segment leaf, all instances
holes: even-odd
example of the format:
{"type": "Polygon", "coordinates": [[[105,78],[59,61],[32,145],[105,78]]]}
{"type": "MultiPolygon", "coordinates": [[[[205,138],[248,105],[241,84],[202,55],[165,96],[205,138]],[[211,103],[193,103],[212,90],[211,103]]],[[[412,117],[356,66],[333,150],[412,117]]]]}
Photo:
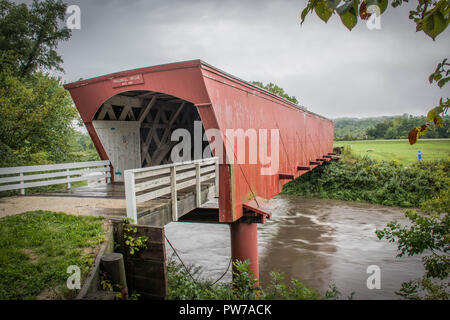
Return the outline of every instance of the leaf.
{"type": "Polygon", "coordinates": [[[326,0],[327,5],[329,9],[334,9],[332,10],[336,9],[336,7],[340,4],[341,0],[326,0]]]}
{"type": "Polygon", "coordinates": [[[434,40],[437,36],[445,30],[448,24],[448,19],[446,22],[446,20],[440,11],[433,11],[424,18],[420,24],[422,30],[434,40]]]}
{"type": "Polygon", "coordinates": [[[303,23],[310,9],[308,5],[306,8],[304,8],[301,14],[301,24],[303,23]]]}
{"type": "Polygon", "coordinates": [[[412,145],[416,143],[418,136],[418,128],[415,128],[411,130],[408,135],[408,139],[410,144],[412,145]]]}
{"type": "Polygon", "coordinates": [[[320,0],[315,7],[315,11],[318,17],[326,23],[329,19],[331,16],[333,12],[333,9],[329,9],[326,2],[324,0],[320,0]]]}
{"type": "Polygon", "coordinates": [[[366,3],[366,7],[368,8],[375,5],[376,6],[380,9],[380,14],[382,14],[387,8],[388,4],[388,0],[366,0],[365,3],[366,3]]]}
{"type": "Polygon", "coordinates": [[[429,125],[425,124],[421,126],[418,133],[418,137],[425,135],[428,130],[428,126],[429,125]]]}
{"type": "Polygon", "coordinates": [[[433,118],[433,122],[438,126],[442,128],[443,126],[443,120],[441,116],[437,115],[433,118]]]}
{"type": "Polygon", "coordinates": [[[367,12],[367,9],[366,2],[362,2],[359,9],[359,15],[362,20],[368,20],[371,14],[367,12]]]}
{"type": "Polygon", "coordinates": [[[357,15],[353,5],[359,1],[357,0],[353,0],[355,1],[349,1],[344,4],[336,9],[336,11],[340,16],[342,23],[351,31],[353,28],[357,23],[357,15]]]}
{"type": "Polygon", "coordinates": [[[439,81],[438,80],[438,85],[441,89],[450,79],[450,77],[445,77],[447,78],[444,78],[439,81]]]}
{"type": "Polygon", "coordinates": [[[427,120],[429,121],[433,121],[433,120],[436,115],[435,108],[434,108],[430,110],[427,115],[427,120]]]}

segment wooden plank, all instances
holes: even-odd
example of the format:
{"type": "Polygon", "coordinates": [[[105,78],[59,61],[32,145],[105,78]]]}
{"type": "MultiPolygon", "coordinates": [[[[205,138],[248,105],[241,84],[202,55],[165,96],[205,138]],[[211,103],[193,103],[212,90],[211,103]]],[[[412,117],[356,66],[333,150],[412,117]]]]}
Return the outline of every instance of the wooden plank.
{"type": "Polygon", "coordinates": [[[311,167],[309,166],[298,166],[297,169],[299,171],[307,171],[311,170],[311,167]]]}
{"type": "Polygon", "coordinates": [[[0,168],[0,175],[10,174],[14,174],[31,172],[50,171],[56,170],[63,169],[85,168],[103,166],[109,166],[111,161],[107,160],[105,161],[92,161],[88,162],[70,163],[61,164],[45,165],[30,166],[14,167],[0,168]]]}
{"type": "Polygon", "coordinates": [[[215,197],[219,197],[219,179],[219,163],[217,160],[214,165],[215,167],[215,197]]]}
{"type": "Polygon", "coordinates": [[[150,167],[148,168],[144,168],[148,170],[146,171],[134,171],[136,180],[141,179],[147,178],[159,175],[168,174],[170,174],[170,169],[168,166],[167,168],[153,169],[151,169],[156,167],[150,167]]]}
{"type": "Polygon", "coordinates": [[[138,223],[137,212],[137,204],[135,186],[135,179],[134,174],[132,171],[126,170],[125,173],[125,191],[126,203],[127,217],[133,220],[135,222],[133,223],[138,223]]]}
{"type": "Polygon", "coordinates": [[[117,120],[117,119],[111,104],[105,104],[105,107],[107,112],[110,119],[111,120],[117,120]]]}
{"type": "Polygon", "coordinates": [[[195,192],[196,200],[196,206],[199,207],[201,206],[201,183],[200,178],[201,174],[200,169],[200,164],[196,164],[195,170],[196,182],[196,194],[195,192]]]}
{"type": "Polygon", "coordinates": [[[215,172],[210,174],[209,174],[201,177],[201,180],[202,182],[215,178],[215,172]]]}
{"type": "Polygon", "coordinates": [[[290,180],[294,179],[294,175],[293,174],[281,173],[279,175],[279,179],[283,180],[284,179],[292,179],[290,180]]]}
{"type": "Polygon", "coordinates": [[[136,184],[135,188],[136,192],[139,192],[158,187],[159,186],[167,185],[170,184],[170,176],[166,176],[168,177],[164,177],[149,181],[147,181],[140,183],[136,184]]]}
{"type": "Polygon", "coordinates": [[[171,188],[169,185],[168,187],[162,188],[155,191],[150,192],[140,195],[136,196],[136,199],[137,203],[140,203],[155,199],[161,196],[170,194],[171,192],[171,188]]]}
{"type": "MultiPolygon", "coordinates": [[[[67,168],[66,171],[61,171],[42,174],[36,174],[21,176],[5,177],[7,178],[0,178],[0,184],[9,183],[13,182],[28,181],[44,179],[56,177],[63,177],[68,175],[67,168]]],[[[107,167],[103,167],[99,168],[82,170],[69,171],[71,176],[81,175],[85,175],[90,173],[101,172],[109,172],[111,168],[107,167]]]]}
{"type": "Polygon", "coordinates": [[[142,106],[142,100],[134,97],[130,97],[121,95],[116,95],[107,100],[107,103],[111,105],[124,106],[128,106],[137,108],[141,108],[142,106]]]}
{"type": "Polygon", "coordinates": [[[153,97],[139,116],[138,120],[142,125],[142,123],[148,114],[150,110],[155,104],[157,100],[157,96],[153,96],[153,97]]]}
{"type": "Polygon", "coordinates": [[[177,221],[178,219],[178,215],[177,196],[177,191],[176,172],[176,167],[171,167],[171,196],[172,216],[172,221],[177,221]]]}
{"type": "Polygon", "coordinates": [[[111,106],[110,104],[104,103],[101,108],[100,112],[97,117],[97,120],[104,120],[105,117],[108,110],[111,106]]]}
{"type": "Polygon", "coordinates": [[[174,163],[168,164],[149,167],[136,169],[132,169],[132,170],[135,174],[154,170],[164,169],[176,166],[178,170],[182,170],[191,167],[189,168],[194,168],[196,163],[201,163],[205,165],[208,164],[215,163],[219,159],[215,157],[211,158],[201,159],[174,163]]]}
{"type": "Polygon", "coordinates": [[[43,181],[29,183],[17,184],[10,185],[0,186],[0,191],[16,190],[19,189],[35,187],[43,186],[60,184],[64,184],[69,182],[73,182],[90,180],[108,178],[111,176],[109,172],[105,174],[93,175],[91,176],[66,179],[47,180],[43,181]]]}
{"type": "MultiPolygon", "coordinates": [[[[141,182],[140,183],[136,183],[136,192],[140,192],[149,189],[158,187],[158,186],[170,184],[170,176],[166,176],[168,177],[162,177],[154,180],[141,182]]],[[[196,172],[194,171],[189,171],[181,173],[177,173],[177,181],[183,180],[189,178],[196,176],[196,172]]],[[[199,169],[199,173],[202,174],[208,173],[213,171],[216,169],[209,167],[205,167],[207,168],[203,168],[199,169]]],[[[170,173],[170,169],[164,169],[162,170],[167,170],[169,174],[170,173]]],[[[181,171],[180,170],[177,166],[177,172],[181,171]]]]}

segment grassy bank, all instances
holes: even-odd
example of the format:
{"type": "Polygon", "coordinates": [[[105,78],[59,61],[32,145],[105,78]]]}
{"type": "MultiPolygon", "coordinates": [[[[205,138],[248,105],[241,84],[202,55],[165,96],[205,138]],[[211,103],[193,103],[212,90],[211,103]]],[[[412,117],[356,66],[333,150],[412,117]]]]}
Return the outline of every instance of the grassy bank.
{"type": "Polygon", "coordinates": [[[446,160],[450,155],[450,140],[431,140],[421,139],[415,145],[410,145],[407,140],[370,140],[348,141],[337,141],[333,144],[336,146],[351,146],[351,150],[353,154],[361,156],[367,155],[369,157],[376,160],[395,160],[401,163],[408,165],[418,162],[418,151],[421,151],[423,161],[429,161],[446,160]]]}
{"type": "Polygon", "coordinates": [[[418,207],[422,202],[437,196],[442,189],[448,188],[449,182],[449,173],[450,161],[418,162],[407,167],[394,161],[378,161],[367,157],[347,156],[339,161],[317,168],[286,184],[283,189],[283,194],[351,201],[366,202],[383,205],[409,207],[418,207]]]}
{"type": "Polygon", "coordinates": [[[95,250],[104,240],[103,218],[95,217],[84,217],[46,211],[34,211],[0,219],[0,299],[65,299],[73,297],[75,291],[69,291],[66,287],[66,281],[69,276],[67,269],[71,264],[80,267],[82,275],[86,275],[93,261],[95,250]]]}

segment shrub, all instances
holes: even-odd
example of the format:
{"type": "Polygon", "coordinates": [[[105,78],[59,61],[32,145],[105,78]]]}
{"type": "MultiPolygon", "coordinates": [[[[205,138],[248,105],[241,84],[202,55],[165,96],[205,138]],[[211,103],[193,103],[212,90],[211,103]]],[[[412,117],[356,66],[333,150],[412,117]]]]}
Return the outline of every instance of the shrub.
{"type": "Polygon", "coordinates": [[[283,189],[283,194],[288,194],[309,197],[315,197],[351,201],[358,201],[391,206],[412,207],[419,207],[421,203],[439,194],[440,190],[449,184],[448,171],[450,161],[419,162],[409,167],[405,167],[395,161],[379,161],[364,157],[357,157],[348,155],[338,162],[333,162],[325,166],[319,167],[286,184],[283,189]]]}

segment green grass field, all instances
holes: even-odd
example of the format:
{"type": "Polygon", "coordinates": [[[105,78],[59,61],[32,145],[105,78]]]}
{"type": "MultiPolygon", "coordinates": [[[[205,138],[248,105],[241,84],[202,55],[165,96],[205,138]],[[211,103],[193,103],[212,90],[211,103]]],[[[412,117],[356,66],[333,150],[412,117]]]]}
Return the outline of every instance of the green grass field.
{"type": "Polygon", "coordinates": [[[424,139],[420,140],[414,145],[410,145],[408,141],[403,139],[401,140],[383,140],[349,141],[335,141],[333,146],[351,146],[352,153],[363,156],[363,155],[367,155],[377,160],[395,160],[403,163],[408,164],[418,161],[418,151],[421,151],[423,161],[428,161],[446,159],[450,156],[450,139],[436,140],[428,140],[424,139]],[[371,149],[374,151],[366,151],[371,149]]]}

